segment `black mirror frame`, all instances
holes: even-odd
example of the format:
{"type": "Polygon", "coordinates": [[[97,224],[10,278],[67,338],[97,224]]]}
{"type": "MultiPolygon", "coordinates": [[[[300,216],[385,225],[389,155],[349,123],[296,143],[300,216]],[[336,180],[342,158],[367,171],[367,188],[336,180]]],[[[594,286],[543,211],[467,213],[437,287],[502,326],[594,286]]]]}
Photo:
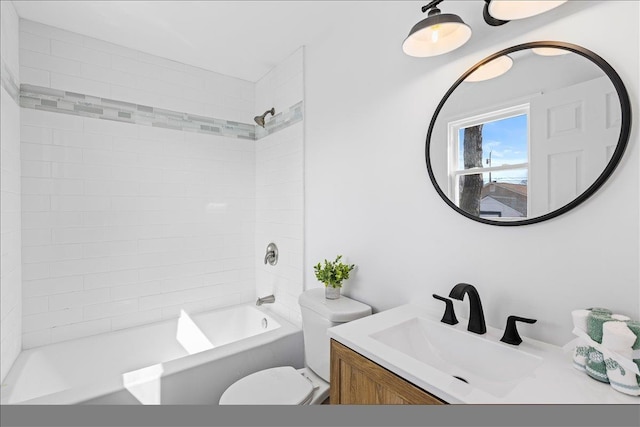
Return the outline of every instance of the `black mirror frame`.
{"type": "Polygon", "coordinates": [[[553,41],[539,41],[520,44],[502,50],[489,56],[476,64],[463,74],[451,87],[446,93],[438,105],[432,117],[427,134],[425,153],[427,168],[430,179],[440,197],[452,208],[463,216],[480,223],[501,226],[517,226],[537,223],[557,217],[580,205],[595,193],[609,178],[618,165],[624,153],[630,137],[632,112],[628,93],[618,73],[601,57],[588,49],[569,43],[553,41]],[[586,58],[602,69],[612,82],[619,98],[621,109],[621,129],[617,145],[611,159],[603,171],[592,185],[576,198],[569,203],[558,209],[538,217],[515,221],[496,221],[474,216],[461,209],[450,200],[438,185],[431,166],[430,152],[431,138],[436,120],[445,103],[457,87],[472,73],[481,66],[501,56],[526,49],[539,48],[539,47],[558,48],[571,51],[586,58]]]}

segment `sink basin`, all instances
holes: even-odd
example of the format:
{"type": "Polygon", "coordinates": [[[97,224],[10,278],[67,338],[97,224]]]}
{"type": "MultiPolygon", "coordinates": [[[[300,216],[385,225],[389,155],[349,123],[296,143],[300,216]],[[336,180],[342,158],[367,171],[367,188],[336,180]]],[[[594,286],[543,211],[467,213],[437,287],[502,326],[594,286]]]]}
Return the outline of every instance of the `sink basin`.
{"type": "Polygon", "coordinates": [[[407,355],[463,382],[474,388],[478,388],[497,397],[502,397],[518,385],[519,381],[528,376],[533,376],[534,371],[542,364],[543,359],[508,344],[501,343],[494,337],[479,335],[460,329],[461,325],[453,326],[421,317],[415,317],[403,322],[371,334],[370,337],[391,348],[407,355]]]}
{"type": "Polygon", "coordinates": [[[526,337],[518,347],[500,342],[503,330],[487,325],[487,334],[479,335],[467,331],[467,321],[462,319],[455,325],[441,324],[442,308],[432,309],[406,304],[365,317],[329,328],[327,333],[330,337],[407,381],[446,402],[456,404],[638,404],[638,397],[626,395],[613,390],[610,385],[592,379],[572,366],[572,355],[561,347],[526,337]]]}

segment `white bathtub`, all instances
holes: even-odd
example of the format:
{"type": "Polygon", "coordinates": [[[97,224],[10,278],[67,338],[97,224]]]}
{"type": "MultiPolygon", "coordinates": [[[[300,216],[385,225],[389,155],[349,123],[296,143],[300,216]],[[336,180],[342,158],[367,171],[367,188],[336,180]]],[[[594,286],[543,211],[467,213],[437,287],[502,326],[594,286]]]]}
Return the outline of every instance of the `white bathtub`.
{"type": "Polygon", "coordinates": [[[253,372],[271,367],[287,365],[299,368],[303,366],[303,342],[301,330],[280,318],[252,305],[241,305],[230,308],[197,314],[190,316],[185,313],[177,319],[59,343],[23,351],[4,380],[0,393],[0,404],[216,404],[224,390],[235,381],[253,372]]]}

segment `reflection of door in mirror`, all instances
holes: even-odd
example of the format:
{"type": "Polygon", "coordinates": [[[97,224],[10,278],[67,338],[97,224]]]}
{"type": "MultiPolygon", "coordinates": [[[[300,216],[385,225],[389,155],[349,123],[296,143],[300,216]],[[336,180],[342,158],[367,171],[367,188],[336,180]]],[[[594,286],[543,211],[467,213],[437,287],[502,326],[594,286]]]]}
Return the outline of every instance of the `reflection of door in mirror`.
{"type": "Polygon", "coordinates": [[[449,169],[449,197],[460,208],[471,215],[499,220],[527,219],[529,208],[528,164],[529,153],[528,104],[523,104],[461,119],[448,123],[450,160],[449,169]]]}
{"type": "Polygon", "coordinates": [[[615,149],[620,129],[620,109],[617,95],[608,77],[602,77],[556,90],[535,98],[531,102],[531,136],[535,143],[531,148],[531,168],[530,179],[532,216],[538,216],[562,207],[574,199],[594,183],[609,161],[615,149]]]}

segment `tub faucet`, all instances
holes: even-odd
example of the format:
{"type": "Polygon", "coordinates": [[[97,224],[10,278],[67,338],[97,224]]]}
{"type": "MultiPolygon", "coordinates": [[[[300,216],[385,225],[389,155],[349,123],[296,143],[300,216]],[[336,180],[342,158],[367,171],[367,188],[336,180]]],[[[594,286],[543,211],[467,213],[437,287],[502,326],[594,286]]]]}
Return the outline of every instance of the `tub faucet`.
{"type": "Polygon", "coordinates": [[[274,303],[275,301],[275,297],[274,295],[270,295],[260,298],[258,298],[256,302],[256,306],[261,306],[262,304],[269,303],[274,303]]]}
{"type": "Polygon", "coordinates": [[[482,306],[479,295],[476,288],[473,285],[465,283],[459,283],[453,287],[449,295],[450,298],[454,298],[458,300],[463,300],[464,295],[467,294],[469,298],[470,307],[468,327],[468,331],[480,334],[486,333],[486,326],[482,306]]]}

